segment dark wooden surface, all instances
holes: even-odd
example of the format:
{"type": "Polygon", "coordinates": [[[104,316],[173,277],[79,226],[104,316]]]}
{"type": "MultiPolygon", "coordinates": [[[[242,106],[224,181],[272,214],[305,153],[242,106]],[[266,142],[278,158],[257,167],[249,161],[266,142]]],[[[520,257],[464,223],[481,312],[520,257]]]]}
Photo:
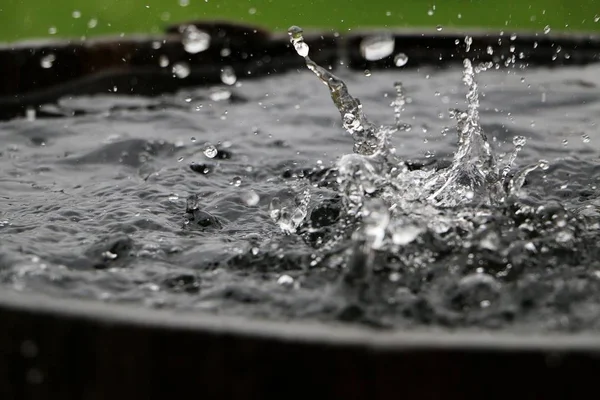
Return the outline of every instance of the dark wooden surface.
{"type": "Polygon", "coordinates": [[[467,341],[449,346],[441,342],[425,346],[372,346],[367,343],[311,339],[303,341],[300,332],[297,340],[288,336],[245,334],[239,331],[200,329],[167,324],[141,323],[135,317],[129,322],[122,319],[98,318],[88,315],[84,318],[70,314],[50,313],[0,306],[0,399],[106,400],[207,398],[212,399],[302,399],[318,398],[339,399],[550,399],[585,398],[595,393],[600,366],[597,350],[565,349],[550,351],[539,348],[470,347],[467,341]]]}

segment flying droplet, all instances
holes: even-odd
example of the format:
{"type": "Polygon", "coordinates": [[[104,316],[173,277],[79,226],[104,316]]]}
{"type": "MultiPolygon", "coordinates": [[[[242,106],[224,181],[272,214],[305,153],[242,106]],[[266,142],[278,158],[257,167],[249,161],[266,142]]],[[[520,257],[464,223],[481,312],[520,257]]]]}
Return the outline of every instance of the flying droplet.
{"type": "Polygon", "coordinates": [[[395,40],[393,36],[388,34],[384,34],[380,35],[370,36],[363,39],[360,45],[360,50],[363,57],[369,61],[376,61],[387,57],[394,52],[395,44],[395,40]]]}
{"type": "Polygon", "coordinates": [[[182,34],[182,43],[184,47],[185,51],[191,54],[196,54],[204,51],[208,49],[210,45],[211,38],[209,34],[205,32],[200,30],[193,25],[188,25],[183,29],[182,34]]]}
{"type": "Polygon", "coordinates": [[[191,71],[189,65],[186,63],[180,62],[173,65],[172,70],[173,75],[181,79],[188,77],[191,71]]]}
{"type": "Polygon", "coordinates": [[[53,35],[57,33],[57,28],[53,26],[52,26],[48,29],[48,33],[51,35],[53,35]]]}
{"type": "Polygon", "coordinates": [[[159,66],[163,68],[168,66],[169,64],[169,60],[167,56],[163,55],[162,54],[159,58],[159,66]]]}
{"type": "Polygon", "coordinates": [[[369,69],[365,69],[367,70],[364,70],[364,75],[368,77],[370,77],[372,74],[370,70],[369,69]]]}
{"type": "Polygon", "coordinates": [[[72,18],[77,19],[81,17],[81,12],[77,10],[74,10],[72,13],[72,18]]]}
{"type": "Polygon", "coordinates": [[[595,15],[594,18],[594,22],[596,22],[596,23],[600,21],[600,15],[595,15]]]}
{"type": "Polygon", "coordinates": [[[41,67],[45,69],[48,69],[53,67],[53,64],[56,59],[56,57],[54,54],[50,53],[41,58],[41,67]]]}
{"type": "Polygon", "coordinates": [[[192,143],[195,143],[197,141],[196,137],[191,137],[190,139],[192,143]]]}
{"type": "Polygon", "coordinates": [[[309,52],[309,46],[305,43],[302,35],[303,29],[297,26],[293,26],[288,29],[288,33],[291,41],[296,51],[299,55],[303,57],[307,57],[309,52]]]}
{"type": "Polygon", "coordinates": [[[464,39],[464,40],[466,47],[466,52],[469,52],[473,41],[473,38],[470,36],[466,36],[464,39]]]}
{"type": "Polygon", "coordinates": [[[213,145],[209,143],[207,143],[204,148],[203,152],[205,156],[212,159],[213,158],[217,155],[218,151],[216,147],[213,145]]]}
{"type": "Polygon", "coordinates": [[[89,20],[87,25],[88,27],[88,28],[92,29],[96,27],[98,23],[98,20],[95,18],[93,18],[89,20]]]}
{"type": "Polygon", "coordinates": [[[234,69],[230,66],[226,66],[221,69],[221,73],[220,77],[222,82],[227,85],[231,85],[230,86],[235,84],[237,80],[234,69]]]}
{"type": "Polygon", "coordinates": [[[399,53],[395,56],[394,61],[396,67],[401,67],[407,64],[408,60],[408,56],[404,53],[399,53]]]}
{"type": "Polygon", "coordinates": [[[443,28],[441,25],[437,25],[439,26],[436,26],[436,31],[440,32],[441,30],[442,32],[443,28]]]}
{"type": "Polygon", "coordinates": [[[583,143],[589,143],[590,141],[590,136],[586,134],[584,134],[583,133],[582,138],[583,143]]]}
{"type": "Polygon", "coordinates": [[[545,33],[543,34],[547,34],[550,33],[551,29],[549,25],[546,25],[544,28],[543,32],[545,33]]]}
{"type": "Polygon", "coordinates": [[[544,159],[540,160],[539,159],[538,164],[539,168],[543,170],[547,170],[549,167],[549,162],[546,160],[542,160],[544,159]]]}
{"type": "Polygon", "coordinates": [[[184,159],[184,157],[179,157],[178,160],[178,162],[182,162],[184,159]]]}

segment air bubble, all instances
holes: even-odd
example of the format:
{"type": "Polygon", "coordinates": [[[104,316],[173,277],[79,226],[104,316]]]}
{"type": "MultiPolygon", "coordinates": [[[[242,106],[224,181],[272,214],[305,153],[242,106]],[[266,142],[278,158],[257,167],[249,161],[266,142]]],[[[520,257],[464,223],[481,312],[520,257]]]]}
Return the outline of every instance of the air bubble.
{"type": "Polygon", "coordinates": [[[251,190],[247,192],[246,192],[242,195],[242,199],[246,205],[251,206],[255,206],[259,203],[260,199],[260,197],[255,191],[251,190]]]}
{"type": "Polygon", "coordinates": [[[209,143],[207,143],[204,148],[203,152],[205,156],[212,159],[212,158],[216,157],[216,156],[218,152],[217,148],[213,145],[209,143]]]}
{"type": "Polygon", "coordinates": [[[241,185],[242,181],[241,177],[237,176],[234,176],[232,180],[230,184],[231,184],[236,187],[242,186],[241,185]]]}

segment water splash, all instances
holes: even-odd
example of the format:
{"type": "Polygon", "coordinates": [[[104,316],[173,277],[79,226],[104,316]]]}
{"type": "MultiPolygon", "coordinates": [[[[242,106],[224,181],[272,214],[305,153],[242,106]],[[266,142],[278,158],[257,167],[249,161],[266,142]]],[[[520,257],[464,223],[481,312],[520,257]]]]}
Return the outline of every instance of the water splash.
{"type": "MultiPolygon", "coordinates": [[[[301,28],[294,26],[289,29],[290,40],[298,54],[304,58],[307,66],[328,88],[334,104],[340,113],[344,128],[354,139],[353,153],[341,157],[336,164],[337,182],[345,216],[340,222],[338,238],[349,233],[354,243],[363,243],[354,249],[350,264],[355,265],[356,258],[370,264],[375,257],[369,252],[384,250],[402,252],[402,248],[415,242],[426,232],[446,235],[456,228],[468,235],[474,234],[476,227],[472,218],[483,218],[489,214],[486,207],[503,205],[510,198],[518,197],[527,175],[538,168],[547,165],[545,161],[523,168],[510,177],[510,173],[518,153],[525,144],[525,138],[515,137],[515,149],[503,166],[497,159],[480,124],[478,87],[475,74],[486,69],[485,65],[474,67],[470,59],[465,59],[462,80],[467,89],[466,98],[467,110],[450,110],[450,115],[456,122],[458,145],[450,166],[439,171],[423,168],[416,170],[399,158],[390,143],[392,135],[401,132],[410,132],[411,126],[402,122],[402,113],[406,104],[404,89],[400,82],[395,83],[396,97],[391,104],[394,115],[394,125],[376,125],[367,118],[360,101],[352,96],[343,81],[311,60],[309,47],[304,41],[301,28]]],[[[276,204],[272,209],[272,217],[286,233],[291,233],[299,226],[284,208],[276,204]]],[[[376,49],[385,47],[380,42],[389,42],[379,40],[376,49]]],[[[299,206],[300,214],[305,216],[306,212],[299,206]]],[[[432,254],[423,254],[424,260],[432,254]]]]}

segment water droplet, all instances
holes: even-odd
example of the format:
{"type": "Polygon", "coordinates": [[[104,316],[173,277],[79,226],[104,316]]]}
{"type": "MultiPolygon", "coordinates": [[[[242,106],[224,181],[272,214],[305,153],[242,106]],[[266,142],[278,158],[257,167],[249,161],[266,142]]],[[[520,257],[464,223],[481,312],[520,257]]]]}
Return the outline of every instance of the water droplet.
{"type": "Polygon", "coordinates": [[[48,33],[51,35],[53,35],[57,33],[57,28],[53,26],[52,26],[48,29],[48,33]]]}
{"type": "Polygon", "coordinates": [[[252,15],[256,14],[257,11],[256,8],[253,7],[248,10],[248,11],[250,15],[252,15]]]}
{"type": "Polygon", "coordinates": [[[179,157],[178,160],[178,162],[182,162],[184,159],[184,157],[179,157]]]}
{"type": "Polygon", "coordinates": [[[465,42],[466,48],[466,52],[469,52],[473,41],[473,38],[470,36],[466,36],[464,40],[465,42]]]}
{"type": "Polygon", "coordinates": [[[188,25],[183,29],[182,34],[182,43],[184,47],[185,51],[191,54],[196,54],[204,51],[208,49],[210,45],[211,38],[209,34],[197,28],[193,25],[188,25]]]}
{"type": "Polygon", "coordinates": [[[220,52],[221,57],[227,57],[231,55],[231,49],[227,48],[222,48],[220,52]]]}
{"type": "Polygon", "coordinates": [[[545,33],[543,34],[547,34],[550,33],[551,29],[549,25],[546,25],[544,28],[543,32],[545,33]]]}
{"type": "Polygon", "coordinates": [[[372,74],[370,70],[369,69],[365,69],[367,70],[364,70],[364,75],[368,77],[370,77],[372,74]]]}
{"type": "Polygon", "coordinates": [[[209,143],[206,143],[203,152],[205,156],[212,159],[212,158],[216,157],[216,156],[218,152],[217,148],[213,145],[209,143]]]}
{"type": "Polygon", "coordinates": [[[492,46],[487,46],[487,47],[486,51],[488,55],[493,55],[494,52],[492,46]]]}
{"type": "Polygon", "coordinates": [[[392,242],[396,245],[403,246],[408,244],[414,241],[424,230],[420,228],[412,225],[408,226],[403,226],[395,230],[392,235],[392,242]]]}
{"type": "Polygon", "coordinates": [[[190,0],[179,0],[179,4],[181,7],[185,7],[189,6],[190,2],[190,0]]]}
{"type": "Polygon", "coordinates": [[[442,32],[443,28],[441,25],[437,25],[439,26],[436,26],[436,31],[440,32],[441,30],[442,32]]]}
{"type": "Polygon", "coordinates": [[[277,283],[280,285],[286,287],[291,287],[293,286],[295,281],[294,278],[288,275],[282,275],[278,278],[277,283]]]}
{"type": "Polygon", "coordinates": [[[539,159],[538,164],[539,168],[543,170],[548,170],[549,168],[549,162],[546,160],[542,160],[544,159],[540,160],[539,159]]]}
{"type": "Polygon", "coordinates": [[[220,77],[222,82],[227,85],[232,85],[236,83],[237,79],[234,69],[230,66],[226,66],[221,69],[221,73],[220,77]]]}
{"type": "Polygon", "coordinates": [[[396,67],[401,67],[407,64],[408,60],[409,60],[407,55],[404,53],[399,53],[395,56],[394,61],[396,67]]]}
{"type": "Polygon", "coordinates": [[[583,133],[582,138],[583,143],[589,143],[590,141],[590,136],[586,134],[584,134],[583,133]]]}
{"type": "Polygon", "coordinates": [[[191,71],[189,66],[187,63],[179,62],[175,64],[174,64],[172,68],[172,72],[177,78],[182,79],[188,77],[191,71]]]}
{"type": "Polygon", "coordinates": [[[428,13],[427,11],[428,16],[433,16],[434,14],[434,10],[430,9],[429,8],[428,13]]]}
{"type": "Polygon", "coordinates": [[[572,232],[568,230],[564,230],[557,233],[555,240],[559,243],[564,243],[568,242],[573,239],[574,236],[572,232]]]}
{"type": "Polygon", "coordinates": [[[165,55],[161,55],[159,58],[159,66],[165,68],[163,67],[167,67],[169,64],[169,60],[167,56],[165,55]]]}
{"type": "Polygon", "coordinates": [[[93,18],[89,20],[87,26],[88,28],[92,29],[96,27],[98,23],[98,20],[95,18],[93,18]]]}
{"type": "Polygon", "coordinates": [[[364,58],[369,61],[375,61],[380,60],[389,56],[394,52],[395,44],[395,40],[393,36],[388,34],[383,34],[381,35],[368,36],[361,41],[360,48],[361,53],[364,58]]]}
{"type": "Polygon", "coordinates": [[[514,136],[513,141],[514,146],[516,147],[520,147],[522,148],[526,143],[527,139],[523,136],[514,136]]]}
{"type": "Polygon", "coordinates": [[[239,187],[241,185],[242,181],[241,177],[237,176],[236,176],[234,177],[233,178],[231,184],[236,187],[239,187]]]}
{"type": "Polygon", "coordinates": [[[247,192],[246,192],[242,195],[242,199],[246,205],[251,206],[255,206],[259,203],[260,199],[259,195],[255,192],[255,191],[251,190],[247,192]]]}
{"type": "Polygon", "coordinates": [[[215,102],[219,101],[223,101],[227,100],[231,98],[231,92],[228,90],[219,90],[212,92],[210,95],[210,99],[215,102]]]}
{"type": "Polygon", "coordinates": [[[54,54],[51,53],[46,55],[41,58],[41,63],[40,63],[42,68],[47,69],[52,68],[54,61],[55,63],[56,57],[54,54]]]}
{"type": "Polygon", "coordinates": [[[565,146],[569,145],[568,144],[568,140],[567,139],[563,139],[562,141],[562,145],[565,146]]]}
{"type": "Polygon", "coordinates": [[[600,21],[600,15],[595,15],[594,18],[594,22],[596,22],[596,23],[600,21]]]}
{"type": "Polygon", "coordinates": [[[74,10],[72,13],[72,18],[77,19],[81,17],[81,12],[77,10],[74,10]]]}
{"type": "Polygon", "coordinates": [[[297,26],[293,26],[288,29],[288,34],[293,45],[296,51],[299,55],[303,57],[307,57],[309,53],[309,46],[304,42],[303,35],[303,29],[297,26]]]}
{"type": "Polygon", "coordinates": [[[102,257],[106,260],[113,260],[117,258],[118,256],[118,255],[109,251],[106,251],[102,253],[102,257]]]}
{"type": "Polygon", "coordinates": [[[196,137],[191,137],[190,139],[192,143],[195,143],[197,141],[196,137]]]}

